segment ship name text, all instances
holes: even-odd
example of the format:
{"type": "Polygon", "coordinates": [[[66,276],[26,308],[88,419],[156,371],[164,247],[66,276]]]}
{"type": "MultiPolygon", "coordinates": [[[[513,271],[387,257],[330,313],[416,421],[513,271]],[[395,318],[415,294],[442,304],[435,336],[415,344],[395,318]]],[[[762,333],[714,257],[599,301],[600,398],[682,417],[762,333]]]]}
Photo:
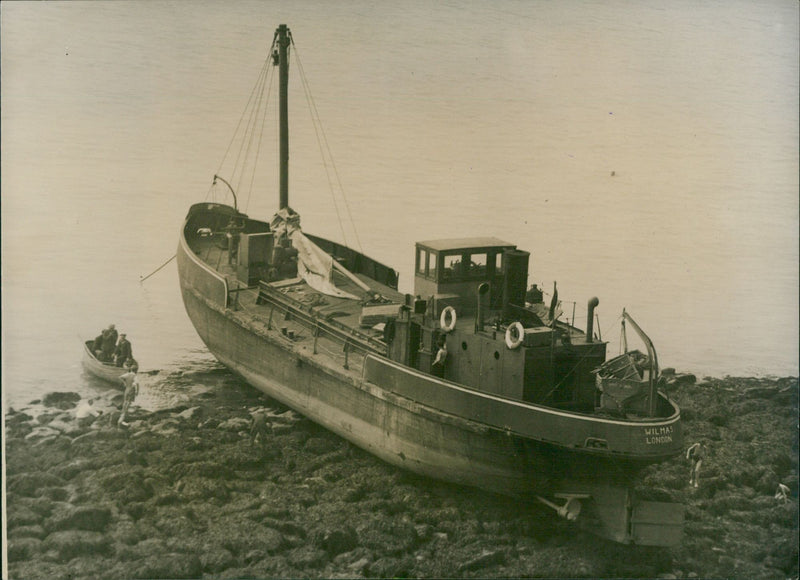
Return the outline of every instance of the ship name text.
{"type": "Polygon", "coordinates": [[[662,426],[658,427],[644,428],[645,442],[648,445],[664,444],[672,442],[673,426],[662,426]]]}

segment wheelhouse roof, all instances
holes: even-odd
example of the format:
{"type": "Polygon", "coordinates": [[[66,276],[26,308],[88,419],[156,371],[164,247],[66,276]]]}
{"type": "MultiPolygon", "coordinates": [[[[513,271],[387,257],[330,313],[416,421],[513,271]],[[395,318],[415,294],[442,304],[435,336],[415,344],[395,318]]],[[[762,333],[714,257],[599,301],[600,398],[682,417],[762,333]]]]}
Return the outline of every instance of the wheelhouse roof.
{"type": "Polygon", "coordinates": [[[513,249],[517,247],[513,244],[509,243],[494,237],[473,237],[469,238],[455,238],[434,240],[417,242],[417,246],[438,252],[443,252],[457,250],[486,250],[494,248],[509,249],[513,249]]]}

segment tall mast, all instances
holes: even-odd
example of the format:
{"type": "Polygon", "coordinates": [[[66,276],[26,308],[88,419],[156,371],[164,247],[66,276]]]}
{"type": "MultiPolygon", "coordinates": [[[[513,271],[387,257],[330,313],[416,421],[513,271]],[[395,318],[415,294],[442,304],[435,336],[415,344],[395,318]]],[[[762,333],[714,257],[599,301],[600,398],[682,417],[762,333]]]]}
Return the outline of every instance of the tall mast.
{"type": "Polygon", "coordinates": [[[288,207],[288,177],[289,148],[288,125],[288,52],[291,39],[289,29],[285,24],[281,24],[276,31],[277,36],[279,73],[279,114],[280,148],[279,158],[280,172],[280,193],[279,210],[288,207]]]}

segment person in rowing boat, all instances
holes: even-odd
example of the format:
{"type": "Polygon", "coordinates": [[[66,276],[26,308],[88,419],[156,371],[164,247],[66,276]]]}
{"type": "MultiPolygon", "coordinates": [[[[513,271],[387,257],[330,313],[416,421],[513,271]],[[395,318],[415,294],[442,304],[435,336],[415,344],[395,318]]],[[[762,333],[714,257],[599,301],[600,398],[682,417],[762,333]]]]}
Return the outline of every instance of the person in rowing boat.
{"type": "Polygon", "coordinates": [[[118,333],[114,324],[110,324],[108,328],[103,331],[103,339],[101,360],[105,362],[109,362],[113,361],[113,355],[115,350],[118,337],[118,333]]]}
{"type": "Polygon", "coordinates": [[[105,330],[103,330],[94,340],[92,344],[92,351],[96,358],[100,359],[102,352],[104,334],[105,330]]]}
{"type": "Polygon", "coordinates": [[[131,343],[126,339],[126,334],[122,333],[116,346],[115,353],[114,352],[116,367],[122,367],[129,358],[132,358],[132,348],[131,343]]]}
{"type": "Polygon", "coordinates": [[[139,390],[139,384],[137,378],[136,371],[131,367],[127,372],[120,377],[120,379],[125,389],[122,410],[118,422],[118,426],[126,426],[130,425],[124,421],[130,405],[138,394],[139,390]]]}

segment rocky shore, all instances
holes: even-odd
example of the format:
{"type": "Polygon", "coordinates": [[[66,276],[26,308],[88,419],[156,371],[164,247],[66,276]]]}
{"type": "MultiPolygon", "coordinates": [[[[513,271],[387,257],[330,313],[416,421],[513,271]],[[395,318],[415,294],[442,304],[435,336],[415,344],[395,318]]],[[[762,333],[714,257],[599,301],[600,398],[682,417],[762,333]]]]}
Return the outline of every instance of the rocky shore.
{"type": "Polygon", "coordinates": [[[548,509],[424,479],[390,467],[230,377],[219,388],[198,395],[190,403],[150,413],[134,407],[128,428],[115,426],[122,394],[111,390],[90,404],[75,393],[52,393],[22,411],[9,410],[5,417],[8,562],[10,579],[356,577],[686,577],[789,578],[798,576],[798,379],[714,379],[676,385],[672,394],[683,409],[686,443],[704,440],[709,450],[697,489],[688,486],[688,463],[680,457],[646,470],[640,491],[653,499],[680,501],[686,505],[685,537],[681,545],[671,550],[622,546],[590,536],[555,518],[548,509]],[[262,441],[252,443],[248,428],[252,413],[266,413],[271,427],[262,441]],[[773,497],[779,482],[790,487],[788,502],[773,497]]]}

